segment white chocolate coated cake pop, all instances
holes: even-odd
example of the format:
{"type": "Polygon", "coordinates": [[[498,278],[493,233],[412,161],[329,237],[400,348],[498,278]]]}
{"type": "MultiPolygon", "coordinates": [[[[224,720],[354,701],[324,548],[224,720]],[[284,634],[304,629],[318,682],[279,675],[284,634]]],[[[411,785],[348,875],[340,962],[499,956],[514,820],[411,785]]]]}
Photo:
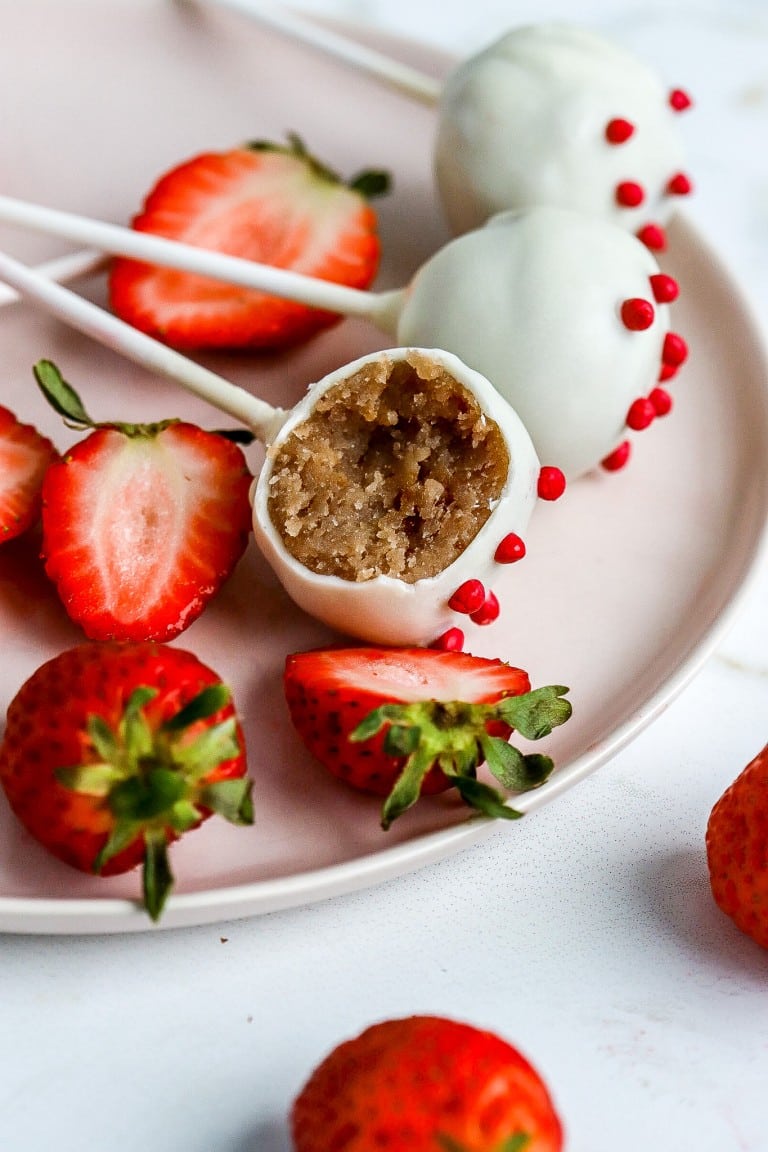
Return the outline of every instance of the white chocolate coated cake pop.
{"type": "MultiPolygon", "coordinates": [[[[637,238],[600,218],[550,206],[519,214],[501,213],[482,228],[451,241],[420,268],[406,295],[397,327],[398,343],[447,348],[489,379],[519,415],[530,434],[542,463],[559,467],[569,478],[581,475],[608,459],[626,440],[628,430],[645,427],[657,399],[659,373],[674,354],[670,351],[668,298],[677,287],[672,279],[662,274],[651,252],[637,238]]],[[[685,356],[684,342],[677,336],[679,356],[685,356]]]]}
{"type": "Polygon", "coordinates": [[[461,647],[464,623],[491,624],[501,610],[492,589],[501,565],[523,558],[525,529],[541,490],[541,469],[529,435],[518,417],[486,379],[446,352],[411,348],[372,353],[334,372],[312,386],[288,418],[270,447],[253,494],[255,540],[291,598],[304,610],[334,628],[369,642],[397,645],[433,643],[461,647]]]}
{"type": "Polygon", "coordinates": [[[597,214],[640,236],[650,248],[661,249],[665,243],[663,226],[679,196],[691,191],[691,182],[682,170],[685,154],[677,119],[691,101],[681,89],[670,89],[652,70],[626,50],[582,28],[548,23],[515,29],[453,70],[441,92],[434,160],[438,188],[448,223],[457,234],[476,227],[497,212],[549,204],[597,214]]]}

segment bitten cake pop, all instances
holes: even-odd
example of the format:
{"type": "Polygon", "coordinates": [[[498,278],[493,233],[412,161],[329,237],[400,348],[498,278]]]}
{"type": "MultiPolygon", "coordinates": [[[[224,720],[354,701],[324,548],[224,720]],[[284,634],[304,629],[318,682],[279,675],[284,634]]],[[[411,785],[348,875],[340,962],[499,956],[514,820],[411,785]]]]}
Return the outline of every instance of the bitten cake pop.
{"type": "Polygon", "coordinates": [[[394,337],[397,345],[444,348],[486,377],[524,420],[541,461],[575,477],[603,463],[614,468],[628,455],[627,430],[640,431],[669,408],[669,395],[657,386],[658,375],[671,376],[687,356],[683,338],[669,332],[668,304],[678,292],[673,278],[663,275],[651,253],[637,238],[599,217],[547,206],[519,214],[505,213],[483,227],[454,240],[429,259],[404,290],[378,293],[357,290],[0,196],[0,219],[87,243],[108,251],[217,278],[340,313],[364,317],[394,337]]]}
{"type": "Polygon", "coordinates": [[[330,55],[419,102],[438,108],[434,161],[437,188],[449,224],[457,234],[477,227],[496,212],[548,205],[574,208],[604,216],[638,235],[653,250],[665,248],[664,224],[678,197],[689,194],[693,185],[684,170],[684,149],[677,116],[692,104],[686,91],[666,85],[654,71],[632,53],[606,39],[577,26],[554,22],[514,28],[451,71],[444,84],[390,57],[276,7],[251,0],[193,0],[236,10],[279,32],[330,55]]]}
{"type": "Polygon", "coordinates": [[[501,610],[491,587],[502,566],[523,557],[525,528],[539,495],[549,500],[562,490],[551,470],[541,469],[528,433],[519,418],[488,381],[447,352],[413,348],[371,353],[314,384],[291,413],[278,410],[0,253],[0,278],[75,328],[182,385],[248,425],[268,445],[267,459],[252,493],[254,534],[277,576],[297,605],[330,626],[369,642],[399,645],[436,643],[444,647],[462,647],[464,623],[492,624],[501,610]]]}

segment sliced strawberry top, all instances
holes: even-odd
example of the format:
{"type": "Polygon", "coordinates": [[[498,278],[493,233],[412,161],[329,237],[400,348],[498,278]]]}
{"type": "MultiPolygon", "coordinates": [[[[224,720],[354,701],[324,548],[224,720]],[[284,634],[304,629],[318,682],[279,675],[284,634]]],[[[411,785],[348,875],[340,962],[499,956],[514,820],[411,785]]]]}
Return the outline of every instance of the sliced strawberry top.
{"type": "Polygon", "coordinates": [[[42,482],[47,467],[57,456],[55,447],[31,425],[21,423],[10,410],[0,405],[0,544],[22,534],[37,521],[40,511],[42,482]]]}
{"type": "MultiPolygon", "coordinates": [[[[377,270],[380,251],[375,213],[361,193],[338,182],[301,153],[276,149],[243,149],[199,155],[163,176],[147,197],[143,211],[133,222],[133,228],[204,248],[359,288],[368,288],[377,270]]],[[[131,323],[179,347],[276,347],[303,339],[340,319],[334,315],[203,277],[121,259],[114,262],[111,278],[111,299],[116,312],[131,323]]]]}
{"type": "Polygon", "coordinates": [[[43,553],[47,570],[68,612],[91,639],[171,639],[195,619],[242,555],[250,527],[249,485],[251,480],[241,450],[220,436],[184,423],[172,423],[153,435],[130,437],[115,429],[98,428],[49,470],[43,488],[43,553]]]}
{"type": "Polygon", "coordinates": [[[464,653],[448,652],[420,648],[404,649],[362,648],[328,649],[291,655],[287,661],[286,676],[311,684],[314,690],[344,692],[357,698],[361,706],[373,708],[381,701],[410,703],[433,700],[475,703],[493,703],[508,695],[519,695],[531,689],[527,673],[498,660],[484,659],[464,653]]]}

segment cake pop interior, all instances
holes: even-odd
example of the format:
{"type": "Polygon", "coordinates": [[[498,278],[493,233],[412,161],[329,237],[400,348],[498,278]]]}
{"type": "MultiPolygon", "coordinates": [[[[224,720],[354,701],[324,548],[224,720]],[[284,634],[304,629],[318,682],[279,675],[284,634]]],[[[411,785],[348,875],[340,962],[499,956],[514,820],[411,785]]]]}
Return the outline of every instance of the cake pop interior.
{"type": "Polygon", "coordinates": [[[332,385],[318,398],[310,415],[294,427],[276,449],[269,481],[269,514],[291,556],[313,572],[362,583],[384,574],[411,583],[437,575],[456,560],[481,529],[505,486],[510,466],[509,452],[499,425],[485,413],[474,394],[438,363],[419,353],[394,361],[383,356],[332,385]]]}

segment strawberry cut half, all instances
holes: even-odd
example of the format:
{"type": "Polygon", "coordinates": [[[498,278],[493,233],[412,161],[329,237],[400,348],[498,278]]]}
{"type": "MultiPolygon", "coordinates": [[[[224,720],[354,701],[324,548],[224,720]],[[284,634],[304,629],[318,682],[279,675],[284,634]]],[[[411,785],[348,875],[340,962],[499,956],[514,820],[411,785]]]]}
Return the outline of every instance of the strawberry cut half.
{"type": "Polygon", "coordinates": [[[38,521],[41,507],[41,492],[44,476],[49,464],[57,458],[57,453],[52,443],[38,432],[34,426],[20,422],[13,412],[0,405],[0,545],[24,533],[38,521]]]}
{"type": "MultiPolygon", "coordinates": [[[[384,173],[363,173],[348,185],[309,156],[298,138],[292,136],[288,147],[259,143],[221,153],[202,153],[163,175],[147,196],[142,210],[132,222],[134,229],[192,245],[360,289],[368,288],[375,276],[380,258],[377,218],[367,199],[387,187],[384,173]]],[[[127,322],[173,346],[184,349],[225,348],[273,349],[296,344],[339,321],[338,315],[197,275],[121,258],[114,261],[110,277],[110,297],[113,310],[127,322]]]]}
{"type": "MultiPolygon", "coordinates": [[[[223,436],[188,423],[173,420],[149,425],[94,425],[86,415],[78,423],[90,423],[94,430],[48,469],[43,486],[42,549],[46,572],[54,583],[67,612],[91,640],[171,640],[193,622],[229,576],[246,548],[251,524],[249,494],[251,476],[241,449],[223,436]]],[[[51,362],[42,362],[34,368],[39,383],[65,391],[69,388],[51,362]]],[[[74,418],[76,397],[74,392],[68,398],[74,418]]]]}
{"type": "Polygon", "coordinates": [[[380,821],[385,829],[423,794],[433,794],[455,786],[465,803],[490,816],[512,819],[520,816],[498,791],[477,779],[477,768],[482,762],[505,788],[519,792],[542,784],[554,767],[549,757],[520,752],[506,741],[513,728],[529,739],[540,739],[570,717],[571,705],[562,698],[568,689],[555,685],[531,691],[528,674],[501,661],[477,657],[461,652],[429,649],[339,648],[293,654],[285,660],[284,689],[292,723],[309,751],[333,774],[360,791],[386,797],[380,821]]]}

